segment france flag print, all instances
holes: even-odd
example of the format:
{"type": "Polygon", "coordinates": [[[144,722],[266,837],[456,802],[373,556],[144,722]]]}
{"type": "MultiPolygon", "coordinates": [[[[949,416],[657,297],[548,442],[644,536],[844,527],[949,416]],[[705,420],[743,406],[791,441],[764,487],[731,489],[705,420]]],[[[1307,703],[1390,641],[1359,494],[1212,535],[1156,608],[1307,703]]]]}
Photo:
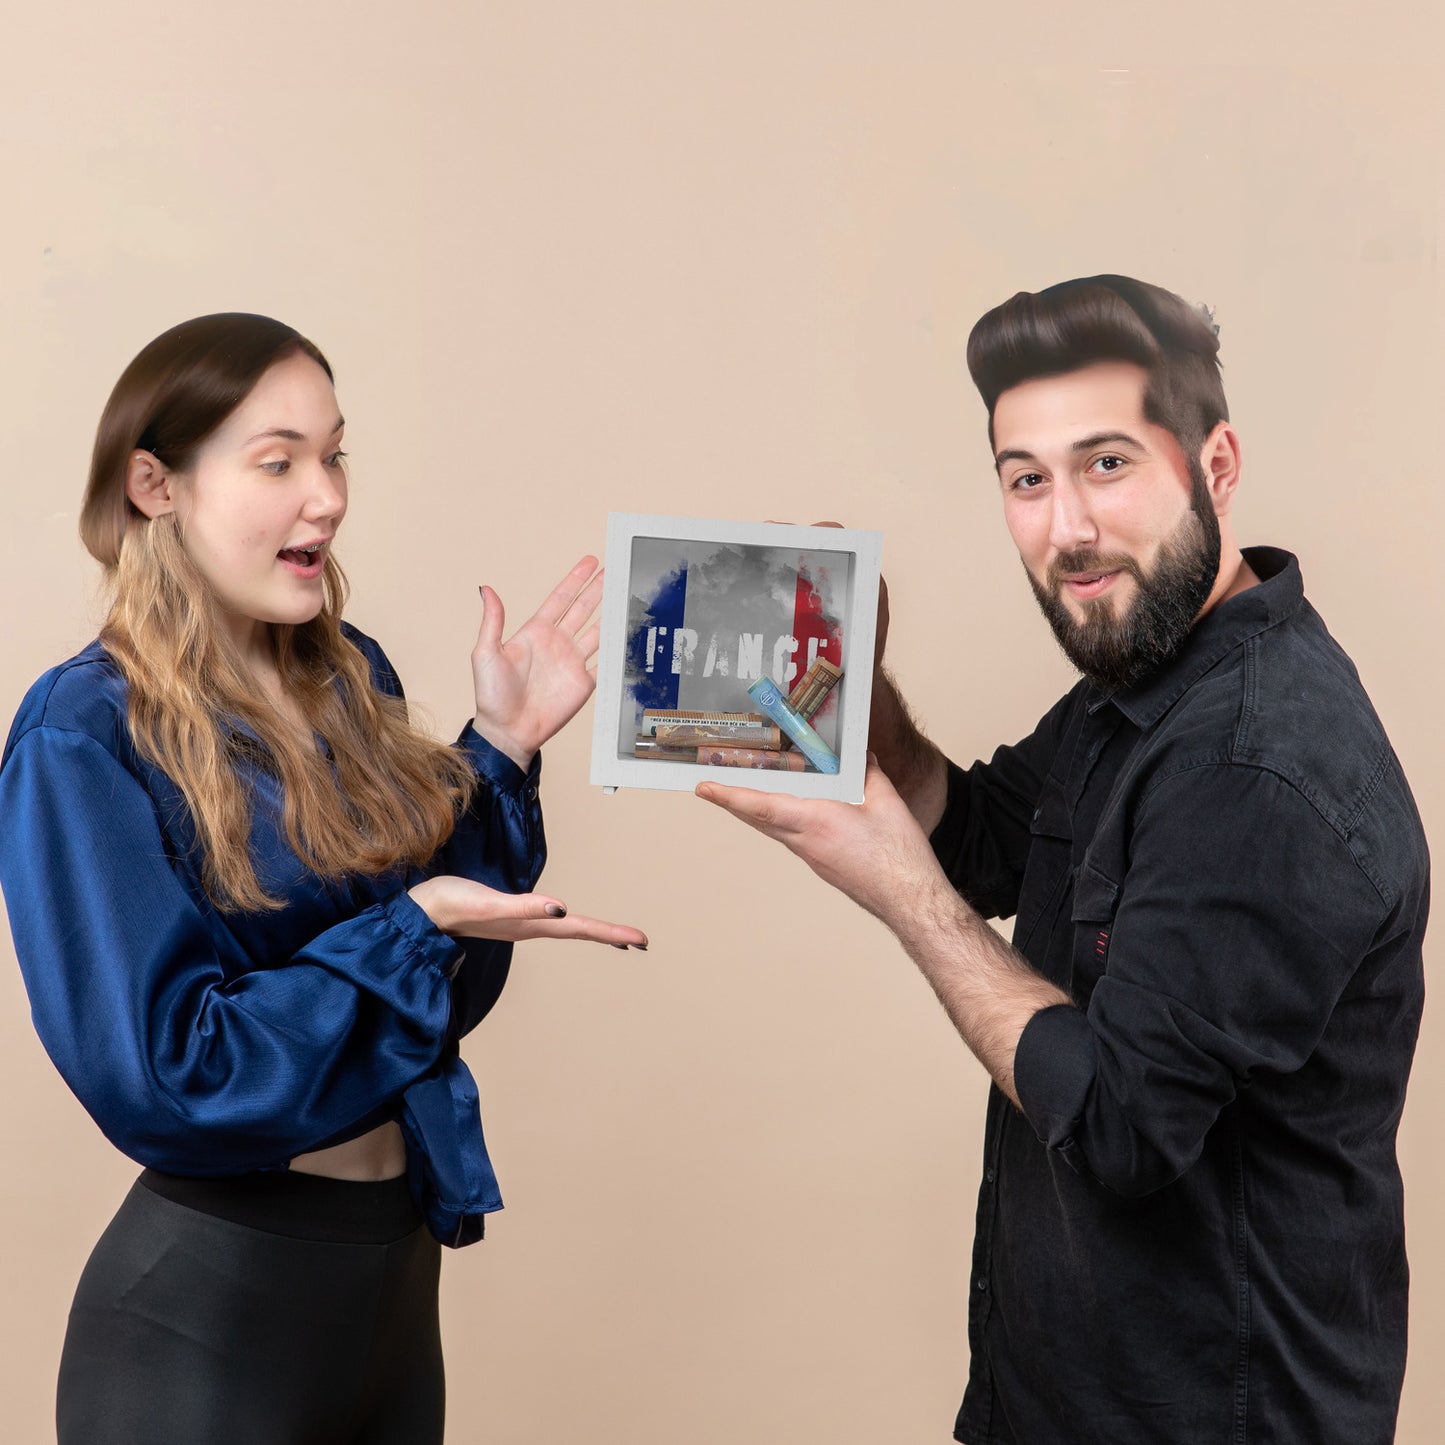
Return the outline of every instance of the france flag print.
{"type": "MultiPolygon", "coordinates": [[[[637,536],[632,543],[619,753],[628,756],[645,707],[731,713],[756,711],[747,687],[762,676],[771,677],[785,695],[818,656],[840,666],[851,553],[637,536]]],[[[836,708],[831,698],[811,721],[829,747],[836,747],[836,708]]]]}

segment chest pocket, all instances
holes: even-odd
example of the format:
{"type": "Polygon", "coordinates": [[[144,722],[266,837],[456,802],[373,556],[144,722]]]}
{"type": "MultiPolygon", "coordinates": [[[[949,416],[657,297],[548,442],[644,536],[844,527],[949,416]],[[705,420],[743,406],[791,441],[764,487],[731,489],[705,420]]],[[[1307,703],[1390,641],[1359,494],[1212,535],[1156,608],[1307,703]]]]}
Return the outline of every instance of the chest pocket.
{"type": "Polygon", "coordinates": [[[1086,1007],[1095,985],[1106,971],[1120,886],[1092,865],[1086,858],[1080,865],[1075,876],[1070,914],[1073,930],[1070,991],[1080,1007],[1086,1007]]]}
{"type": "Polygon", "coordinates": [[[1073,831],[1071,815],[1062,788],[1052,776],[1046,783],[1030,823],[1030,848],[1020,892],[1019,907],[1013,937],[1015,948],[1028,953],[1030,940],[1040,925],[1054,918],[1060,909],[1072,868],[1073,831]]]}

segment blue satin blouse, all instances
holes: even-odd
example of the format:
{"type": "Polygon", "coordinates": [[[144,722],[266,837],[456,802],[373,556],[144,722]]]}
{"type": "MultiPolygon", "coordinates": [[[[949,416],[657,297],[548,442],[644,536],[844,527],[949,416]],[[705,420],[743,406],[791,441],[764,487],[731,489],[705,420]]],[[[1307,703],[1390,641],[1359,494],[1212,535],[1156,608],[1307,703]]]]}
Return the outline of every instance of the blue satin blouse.
{"type": "MultiPolygon", "coordinates": [[[[262,746],[238,749],[238,766],[254,797],[250,854],[262,886],[285,903],[279,912],[218,912],[202,888],[200,853],[188,808],[171,778],[139,755],[128,731],[126,682],[98,642],[40,677],[21,704],[0,762],[0,879],[37,1032],[61,1075],[109,1139],[131,1159],[180,1175],[224,1176],[285,1167],[293,1156],[344,1141],[392,1119],[404,1129],[412,1190],[434,1236],[455,1247],[481,1237],[483,1216],[502,1205],[482,1133],[477,1091],[457,1044],[496,1002],[510,968],[511,944],[449,937],[436,928],[406,890],[426,876],[455,873],[514,894],[532,890],[546,858],[535,758],[527,774],[467,725],[456,744],[475,765],[480,782],[473,803],[430,865],[336,884],[309,872],[286,842],[278,781],[265,766],[262,746]]],[[[377,689],[401,697],[397,676],[375,641],[344,624],[345,635],[366,655],[377,689]]]]}

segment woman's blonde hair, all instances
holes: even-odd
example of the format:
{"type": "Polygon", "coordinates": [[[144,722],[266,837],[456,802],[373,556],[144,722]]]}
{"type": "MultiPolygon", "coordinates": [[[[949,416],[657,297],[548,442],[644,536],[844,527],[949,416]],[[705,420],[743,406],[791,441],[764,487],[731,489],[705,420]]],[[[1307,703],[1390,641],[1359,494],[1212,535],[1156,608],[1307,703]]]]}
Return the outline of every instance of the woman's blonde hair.
{"type": "Polygon", "coordinates": [[[333,376],[321,351],[293,329],[266,317],[226,312],[185,322],[149,343],[125,369],[101,416],[80,521],[81,536],[114,585],[114,601],[99,638],[128,681],[130,730],[139,751],[177,783],[192,813],[203,855],[203,882],[212,901],[223,910],[258,911],[281,906],[259,880],[248,849],[253,801],[237,765],[239,751],[253,746],[234,725],[241,722],[262,741],[266,766],[281,782],[286,839],[308,868],[333,881],[428,861],[449,835],[476,784],[466,759],[410,726],[403,702],[374,688],[367,660],[340,630],[347,583],[332,555],[324,562],[322,610],[310,623],[270,627],[281,682],[310,730],[302,735],[264,701],[218,617],[212,593],[184,550],[174,513],[148,520],[125,495],[128,462],[135,449],[149,451],[175,472],[187,472],[200,445],[249,393],[270,366],[302,352],[333,376]]]}

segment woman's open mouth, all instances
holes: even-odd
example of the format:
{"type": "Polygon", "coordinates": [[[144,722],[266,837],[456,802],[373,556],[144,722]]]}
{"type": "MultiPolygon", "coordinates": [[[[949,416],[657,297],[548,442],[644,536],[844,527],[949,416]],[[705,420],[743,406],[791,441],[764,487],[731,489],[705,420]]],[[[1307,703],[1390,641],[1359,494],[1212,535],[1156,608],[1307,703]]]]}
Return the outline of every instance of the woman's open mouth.
{"type": "Polygon", "coordinates": [[[281,549],[277,555],[279,560],[296,575],[306,578],[315,578],[323,571],[327,542],[316,542],[305,547],[281,549]]]}

